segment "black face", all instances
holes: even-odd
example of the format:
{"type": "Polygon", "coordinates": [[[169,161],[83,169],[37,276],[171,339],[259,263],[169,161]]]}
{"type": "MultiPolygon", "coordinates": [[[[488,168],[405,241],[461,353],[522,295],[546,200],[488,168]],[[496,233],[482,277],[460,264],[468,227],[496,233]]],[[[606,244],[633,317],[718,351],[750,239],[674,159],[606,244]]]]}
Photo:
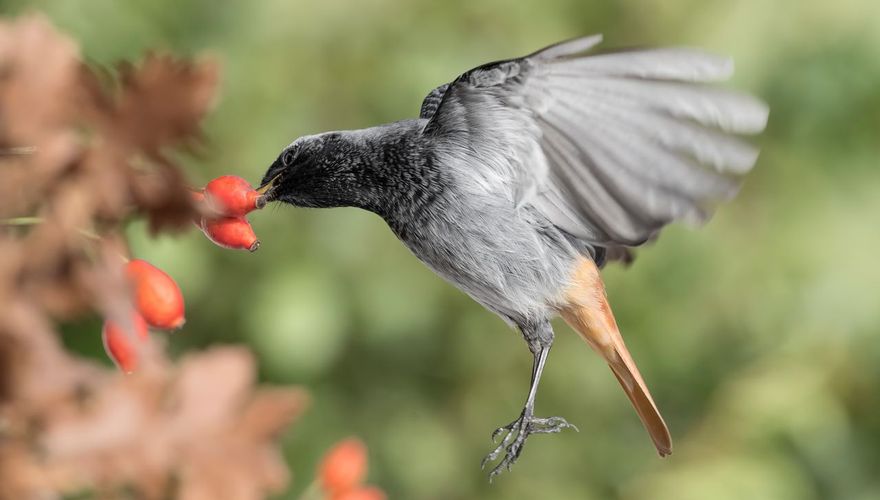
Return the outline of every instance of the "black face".
{"type": "Polygon", "coordinates": [[[272,182],[273,188],[266,194],[271,201],[279,201],[298,206],[315,207],[359,206],[358,202],[364,193],[359,192],[359,174],[362,165],[354,150],[337,133],[330,133],[301,138],[283,150],[269,168],[263,178],[262,185],[272,182]]]}
{"type": "Polygon", "coordinates": [[[282,189],[280,189],[285,178],[289,177],[297,166],[297,162],[304,163],[307,159],[305,155],[300,156],[300,154],[305,148],[301,147],[304,140],[300,139],[284,149],[283,149],[278,157],[268,168],[261,182],[261,186],[265,186],[271,182],[275,185],[269,194],[273,201],[280,199],[282,189]]]}

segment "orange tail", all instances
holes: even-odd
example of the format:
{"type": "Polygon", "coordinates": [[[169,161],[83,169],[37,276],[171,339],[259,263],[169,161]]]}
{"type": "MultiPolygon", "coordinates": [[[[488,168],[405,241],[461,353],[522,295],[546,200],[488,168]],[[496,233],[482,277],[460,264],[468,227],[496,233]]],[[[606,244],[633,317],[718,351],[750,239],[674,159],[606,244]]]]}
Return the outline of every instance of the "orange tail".
{"type": "Polygon", "coordinates": [[[635,408],[660,455],[665,456],[671,454],[672,448],[671,438],[668,429],[623,341],[606,298],[605,289],[597,268],[591,260],[585,258],[577,267],[572,282],[572,286],[566,291],[566,305],[560,308],[560,313],[567,323],[574,328],[589,345],[606,360],[635,408]]]}

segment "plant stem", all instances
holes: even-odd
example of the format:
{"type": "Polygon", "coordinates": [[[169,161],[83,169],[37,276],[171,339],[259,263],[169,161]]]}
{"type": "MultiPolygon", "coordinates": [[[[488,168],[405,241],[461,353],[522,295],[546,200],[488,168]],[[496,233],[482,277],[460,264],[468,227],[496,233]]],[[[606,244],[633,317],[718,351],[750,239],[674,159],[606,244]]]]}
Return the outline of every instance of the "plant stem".
{"type": "MultiPolygon", "coordinates": [[[[38,225],[43,223],[46,221],[42,217],[30,216],[23,217],[20,217],[4,219],[0,219],[0,225],[7,226],[25,226],[38,225]]],[[[89,230],[78,228],[77,231],[84,237],[95,240],[101,240],[101,236],[89,230]]]]}
{"type": "Polygon", "coordinates": [[[22,146],[18,147],[13,147],[4,149],[0,149],[0,156],[10,156],[27,155],[35,153],[37,149],[33,146],[22,146]]]}
{"type": "Polygon", "coordinates": [[[0,225],[15,226],[19,226],[36,225],[44,222],[44,219],[40,217],[27,216],[25,217],[20,217],[4,219],[0,219],[0,225]]]}

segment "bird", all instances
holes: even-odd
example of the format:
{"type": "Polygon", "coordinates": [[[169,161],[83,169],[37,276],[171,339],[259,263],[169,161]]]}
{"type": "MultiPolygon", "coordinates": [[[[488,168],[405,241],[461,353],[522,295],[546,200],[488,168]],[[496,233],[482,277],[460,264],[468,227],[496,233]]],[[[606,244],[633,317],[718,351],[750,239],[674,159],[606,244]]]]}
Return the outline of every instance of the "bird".
{"type": "Polygon", "coordinates": [[[695,226],[707,221],[719,203],[732,199],[758,158],[758,150],[746,136],[759,134],[766,126],[770,109],[760,99],[719,85],[734,73],[730,58],[687,47],[633,48],[600,52],[601,34],[556,43],[525,56],[483,64],[432,90],[424,99],[418,117],[358,130],[334,131],[300,137],[281,149],[266,171],[260,188],[268,201],[313,208],[354,207],[376,213],[408,249],[429,268],[519,331],[534,359],[526,400],[517,418],[492,432],[494,447],[481,464],[490,466],[489,481],[516,463],[529,436],[577,428],[562,417],[537,417],[534,411],[538,387],[555,335],[550,319],[561,316],[611,368],[661,457],[672,454],[672,440],[667,426],[623,340],[608,301],[600,270],[609,262],[631,262],[635,248],[655,240],[663,227],[678,220],[695,226]]]}

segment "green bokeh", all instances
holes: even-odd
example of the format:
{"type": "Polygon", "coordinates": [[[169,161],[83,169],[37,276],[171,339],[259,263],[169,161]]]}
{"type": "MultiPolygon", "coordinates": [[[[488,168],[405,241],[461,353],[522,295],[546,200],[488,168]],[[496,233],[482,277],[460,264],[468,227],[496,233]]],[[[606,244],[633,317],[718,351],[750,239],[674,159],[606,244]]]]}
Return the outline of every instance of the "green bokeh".
{"type": "MultiPolygon", "coordinates": [[[[283,498],[295,498],[311,477],[318,457],[331,443],[348,434],[362,435],[372,451],[370,480],[386,489],[392,499],[849,499],[880,499],[880,133],[880,4],[872,0],[816,1],[466,1],[344,0],[176,1],[62,0],[26,2],[0,1],[4,13],[40,8],[81,42],[84,55],[96,64],[135,58],[151,47],[192,54],[208,51],[224,62],[223,96],[207,124],[209,143],[205,156],[186,160],[194,184],[228,172],[257,180],[281,147],[299,135],[331,129],[357,128],[413,116],[427,90],[485,61],[523,54],[546,44],[577,35],[605,32],[607,47],[655,44],[693,44],[736,57],[735,85],[765,98],[772,108],[768,132],[758,139],[764,153],[740,196],[700,232],[673,226],[628,269],[609,268],[605,274],[618,321],[676,439],[676,454],[660,461],[608,369],[562,323],[539,396],[538,413],[565,415],[582,431],[533,439],[514,471],[489,486],[477,466],[490,447],[489,431],[516,416],[526,391],[531,357],[516,332],[422,267],[374,216],[353,210],[307,211],[279,207],[253,217],[264,246],[254,255],[219,250],[194,232],[179,238],[147,239],[141,225],[130,229],[136,254],[154,262],[178,279],[188,300],[188,326],[169,340],[174,354],[216,343],[244,343],[257,353],[265,382],[304,384],[314,395],[314,405],[283,441],[296,480],[283,498]]],[[[81,351],[98,357],[100,349],[76,342],[81,351]]],[[[73,329],[96,330],[96,321],[87,321],[73,329]]]]}

